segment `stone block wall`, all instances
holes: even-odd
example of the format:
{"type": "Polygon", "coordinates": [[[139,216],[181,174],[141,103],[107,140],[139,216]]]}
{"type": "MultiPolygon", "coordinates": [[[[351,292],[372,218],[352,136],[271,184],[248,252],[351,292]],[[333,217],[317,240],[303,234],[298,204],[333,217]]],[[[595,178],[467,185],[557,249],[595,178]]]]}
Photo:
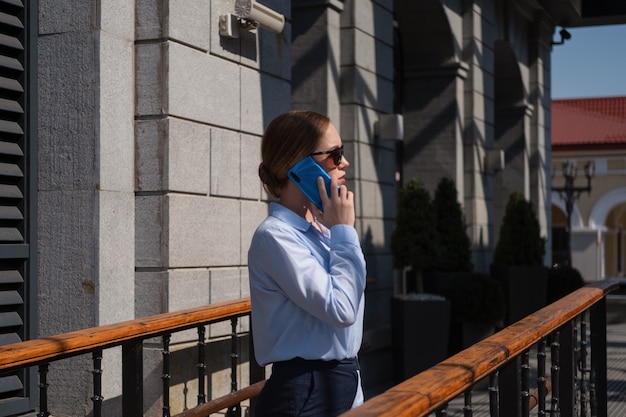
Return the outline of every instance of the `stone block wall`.
{"type": "MultiPolygon", "coordinates": [[[[265,127],[274,116],[290,109],[290,77],[289,28],[280,36],[261,29],[251,32],[242,31],[238,39],[219,37],[218,24],[220,14],[234,13],[234,1],[197,1],[191,2],[139,0],[137,5],[135,141],[136,151],[135,203],[136,287],[135,313],[137,317],[183,309],[248,296],[247,251],[252,234],[267,213],[267,198],[258,179],[258,165],[260,161],[260,138],[265,127]]],[[[190,364],[188,356],[195,356],[195,332],[189,331],[172,338],[173,362],[173,412],[181,411],[186,403],[195,403],[197,393],[192,389],[185,391],[190,364]]],[[[212,360],[207,369],[211,397],[228,392],[230,364],[212,360]]],[[[210,345],[210,356],[219,356],[220,340],[230,336],[230,322],[211,326],[206,334],[216,342],[210,345]]],[[[151,413],[160,410],[157,397],[145,398],[145,408],[151,413]]],[[[288,1],[263,3],[282,13],[288,14],[288,1]]],[[[159,345],[146,349],[146,357],[158,358],[159,345]]],[[[248,319],[243,319],[239,326],[242,331],[248,330],[248,319]]]]}
{"type": "MultiPolygon", "coordinates": [[[[102,9],[94,2],[61,2],[39,1],[38,42],[38,131],[39,138],[38,159],[38,291],[39,335],[45,336],[134,318],[134,200],[134,30],[134,3],[121,0],[109,0],[102,9]]],[[[91,375],[75,371],[85,364],[82,357],[69,361],[65,368],[50,374],[50,407],[71,415],[79,415],[92,401],[81,395],[90,384],[91,375]]],[[[103,375],[103,395],[108,398],[118,395],[121,389],[121,365],[114,352],[107,352],[104,359],[108,372],[103,375]]],[[[107,406],[116,415],[119,403],[112,400],[107,406]]]]}

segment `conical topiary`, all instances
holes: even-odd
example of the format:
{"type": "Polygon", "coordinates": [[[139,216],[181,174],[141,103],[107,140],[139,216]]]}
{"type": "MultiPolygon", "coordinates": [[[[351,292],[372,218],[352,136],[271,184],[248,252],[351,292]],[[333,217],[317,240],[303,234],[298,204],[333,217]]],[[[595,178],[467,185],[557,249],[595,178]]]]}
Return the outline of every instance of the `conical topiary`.
{"type": "Polygon", "coordinates": [[[543,265],[543,260],[545,252],[545,241],[540,234],[540,225],[535,212],[531,203],[525,199],[523,195],[519,192],[515,192],[510,195],[507,203],[498,241],[495,250],[493,264],[500,266],[527,265],[543,265]]]}
{"type": "Polygon", "coordinates": [[[439,182],[435,191],[433,202],[437,220],[437,231],[439,235],[442,249],[442,254],[436,267],[440,271],[450,271],[471,272],[473,269],[471,245],[470,239],[467,233],[467,227],[461,205],[458,201],[458,193],[454,181],[449,178],[443,177],[439,182]]]}
{"type": "Polygon", "coordinates": [[[399,268],[410,267],[418,274],[425,270],[430,269],[435,265],[440,255],[439,237],[437,232],[435,211],[429,193],[417,179],[410,179],[400,191],[396,220],[396,227],[391,236],[391,249],[395,267],[399,268]]]}

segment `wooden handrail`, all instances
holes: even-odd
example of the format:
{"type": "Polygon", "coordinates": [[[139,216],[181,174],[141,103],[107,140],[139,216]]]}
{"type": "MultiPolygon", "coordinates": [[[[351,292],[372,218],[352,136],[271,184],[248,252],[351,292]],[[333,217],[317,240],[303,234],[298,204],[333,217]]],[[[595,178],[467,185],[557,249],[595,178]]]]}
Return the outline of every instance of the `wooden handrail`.
{"type": "Polygon", "coordinates": [[[611,280],[594,283],[580,289],[474,345],[367,401],[363,405],[341,415],[344,417],[367,417],[382,416],[405,417],[426,416],[468,389],[475,383],[497,370],[511,359],[517,356],[570,321],[602,299],[609,292],[619,287],[619,281],[611,280]]]}
{"type": "Polygon", "coordinates": [[[232,392],[224,396],[207,402],[207,403],[199,405],[174,416],[175,417],[205,417],[222,410],[226,409],[252,397],[255,397],[259,395],[266,382],[267,381],[263,380],[234,392],[232,392]]]}
{"type": "Polygon", "coordinates": [[[175,331],[185,330],[199,325],[212,323],[233,317],[243,316],[250,313],[251,305],[249,297],[235,300],[222,302],[138,319],[75,331],[57,335],[30,340],[0,347],[0,372],[9,371],[27,366],[37,365],[53,359],[59,359],[78,355],[90,352],[96,349],[101,349],[165,334],[175,331]]]}

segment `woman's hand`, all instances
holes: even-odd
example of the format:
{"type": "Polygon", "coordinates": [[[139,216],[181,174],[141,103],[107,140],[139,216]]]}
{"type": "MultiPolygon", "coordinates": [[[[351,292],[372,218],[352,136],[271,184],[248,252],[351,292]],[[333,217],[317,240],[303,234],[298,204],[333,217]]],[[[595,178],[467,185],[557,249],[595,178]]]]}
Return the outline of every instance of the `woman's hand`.
{"type": "Polygon", "coordinates": [[[317,183],[321,198],[324,211],[322,212],[316,209],[316,215],[319,221],[326,226],[328,229],[337,224],[346,224],[354,227],[355,221],[354,196],[353,192],[349,191],[345,185],[339,186],[336,178],[331,178],[330,186],[331,190],[331,196],[329,197],[322,177],[318,177],[317,183]]]}

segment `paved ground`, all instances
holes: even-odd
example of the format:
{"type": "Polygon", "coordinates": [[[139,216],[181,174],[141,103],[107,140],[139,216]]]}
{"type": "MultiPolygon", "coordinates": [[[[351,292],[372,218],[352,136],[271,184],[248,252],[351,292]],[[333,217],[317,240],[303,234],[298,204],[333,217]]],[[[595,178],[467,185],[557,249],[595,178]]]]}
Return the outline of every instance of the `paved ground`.
{"type": "Polygon", "coordinates": [[[626,323],[610,324],[607,327],[607,346],[608,360],[607,377],[608,417],[615,417],[626,416],[626,323]]]}
{"type": "MultiPolygon", "coordinates": [[[[607,410],[608,417],[622,417],[626,416],[626,322],[608,324],[607,329],[607,397],[608,399],[607,410]]],[[[484,391],[474,392],[472,397],[473,415],[477,417],[489,416],[488,399],[487,395],[484,391]]],[[[453,401],[449,406],[447,414],[448,417],[463,417],[463,400],[462,396],[453,401]]],[[[537,408],[531,412],[531,416],[537,416],[537,408]]]]}

